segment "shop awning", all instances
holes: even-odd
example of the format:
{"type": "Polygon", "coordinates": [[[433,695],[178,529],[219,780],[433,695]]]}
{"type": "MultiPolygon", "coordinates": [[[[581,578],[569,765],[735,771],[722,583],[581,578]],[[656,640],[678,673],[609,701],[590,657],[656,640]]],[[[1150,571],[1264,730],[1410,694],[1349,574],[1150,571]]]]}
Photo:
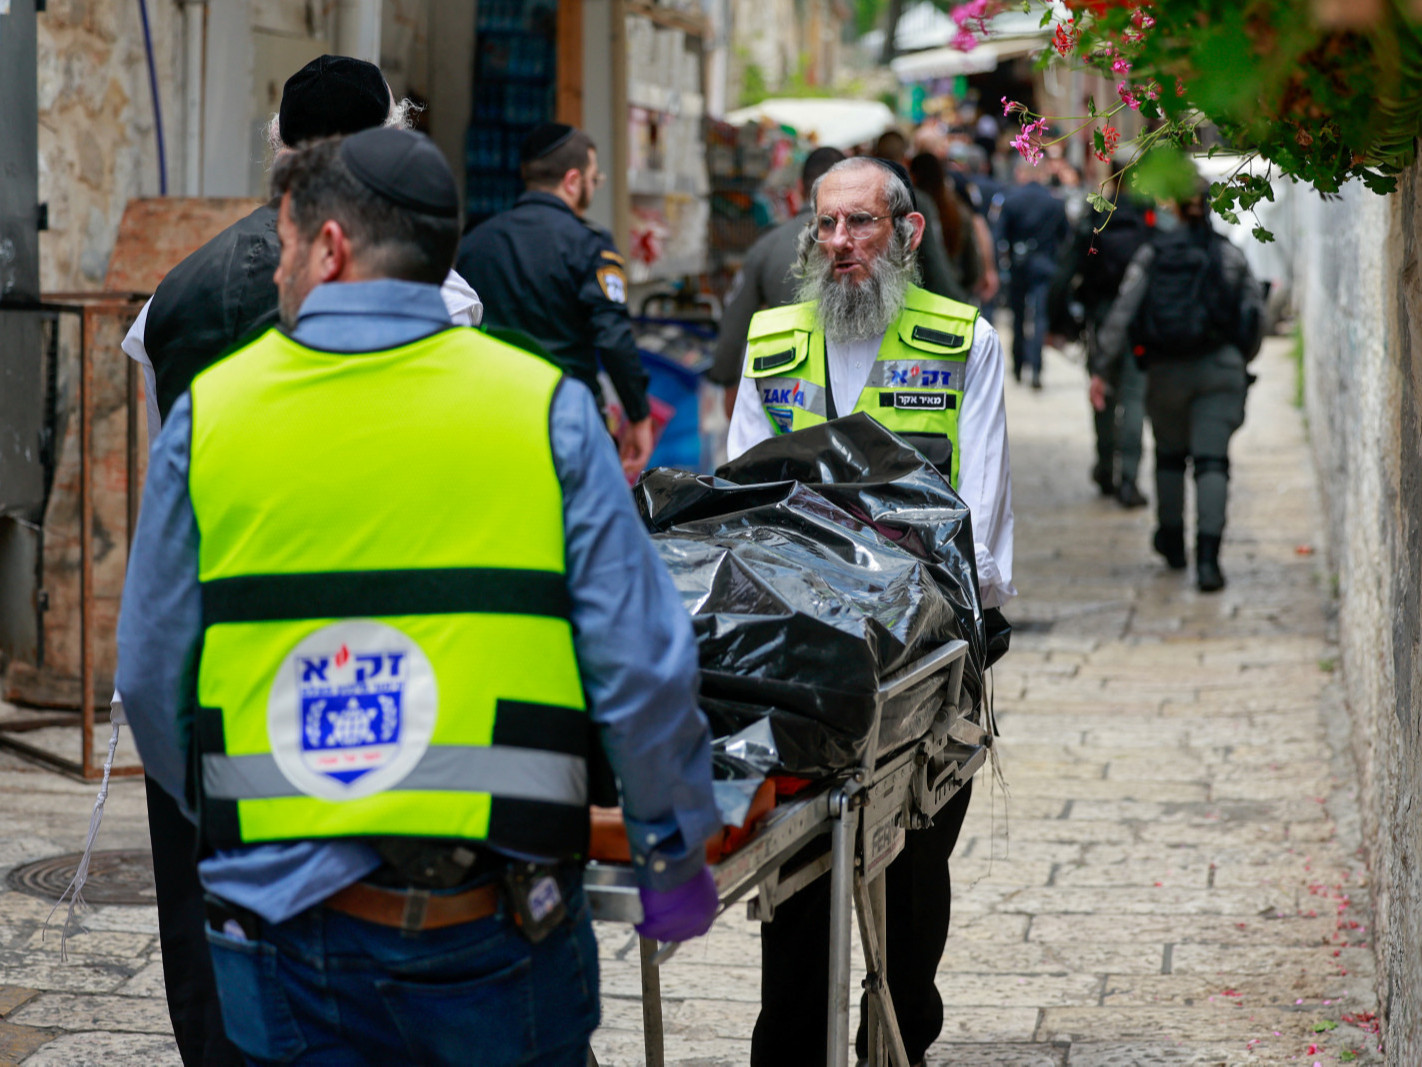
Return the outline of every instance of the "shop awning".
{"type": "Polygon", "coordinates": [[[725,121],[734,125],[766,121],[794,128],[801,136],[814,138],[820,145],[848,149],[856,145],[871,141],[896,124],[894,112],[882,102],[852,99],[796,98],[768,99],[759,104],[732,112],[725,116],[725,121]]]}
{"type": "Polygon", "coordinates": [[[964,52],[952,47],[940,47],[900,56],[892,61],[891,68],[900,82],[908,83],[992,71],[1003,61],[1037,52],[1046,44],[1046,36],[1032,36],[982,42],[970,51],[964,52]]]}

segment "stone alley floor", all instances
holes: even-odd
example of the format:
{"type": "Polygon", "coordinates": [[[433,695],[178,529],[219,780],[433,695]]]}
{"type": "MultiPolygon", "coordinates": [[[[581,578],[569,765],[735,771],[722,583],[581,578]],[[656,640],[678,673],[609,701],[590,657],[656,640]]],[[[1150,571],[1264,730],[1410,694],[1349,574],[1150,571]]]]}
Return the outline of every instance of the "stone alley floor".
{"type": "MultiPolygon", "coordinates": [[[[1153,516],[1100,499],[1088,477],[1092,453],[1083,369],[1050,351],[1040,394],[1008,383],[1017,539],[1014,647],[994,673],[1004,791],[981,777],[954,864],[954,923],[939,977],[947,1023],[927,1062],[938,1067],[1147,1067],[1151,1065],[1376,1063],[1371,931],[1343,713],[1336,681],[1313,478],[1285,342],[1273,341],[1258,360],[1246,426],[1234,440],[1230,526],[1221,558],[1230,586],[1213,597],[1196,593],[1191,575],[1170,573],[1148,548],[1153,516]]],[[[177,1064],[164,1007],[153,909],[110,905],[88,912],[62,963],[55,933],[39,933],[48,905],[0,886],[0,1065],[177,1064]]],[[[758,930],[738,904],[720,919],[710,936],[684,947],[663,971],[668,1062],[708,1067],[746,1063],[758,996],[758,930]]],[[[81,848],[94,790],[0,754],[0,869],[81,848]]],[[[626,927],[601,927],[604,1022],[593,1046],[604,1067],[642,1063],[636,944],[626,927]]],[[[128,780],[114,785],[99,847],[138,848],[145,844],[142,787],[128,780]]]]}

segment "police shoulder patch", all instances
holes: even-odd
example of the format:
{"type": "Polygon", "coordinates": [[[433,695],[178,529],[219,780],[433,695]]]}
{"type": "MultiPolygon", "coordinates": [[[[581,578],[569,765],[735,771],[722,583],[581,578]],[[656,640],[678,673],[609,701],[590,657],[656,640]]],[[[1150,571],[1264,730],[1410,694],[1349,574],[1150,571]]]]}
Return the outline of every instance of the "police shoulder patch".
{"type": "Polygon", "coordinates": [[[608,264],[597,268],[596,276],[606,298],[615,303],[625,304],[627,299],[626,292],[626,279],[624,271],[620,265],[608,264]]]}

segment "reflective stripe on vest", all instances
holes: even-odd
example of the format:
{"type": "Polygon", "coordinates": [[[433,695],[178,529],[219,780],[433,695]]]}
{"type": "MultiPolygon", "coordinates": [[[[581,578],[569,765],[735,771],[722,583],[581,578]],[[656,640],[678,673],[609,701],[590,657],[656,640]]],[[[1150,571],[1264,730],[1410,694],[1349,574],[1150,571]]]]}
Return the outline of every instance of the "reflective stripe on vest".
{"type": "Polygon", "coordinates": [[[531,854],[574,858],[586,850],[587,756],[593,740],[572,639],[564,561],[562,501],[547,426],[560,373],[548,363],[470,330],[452,329],[391,351],[342,355],[307,349],[273,330],[194,380],[190,492],[198,527],[204,634],[194,728],[204,834],[216,848],[278,840],[385,835],[472,839],[531,854]]]}
{"type": "MultiPolygon", "coordinates": [[[[853,411],[867,413],[916,448],[942,470],[956,488],[959,467],[957,426],[967,360],[976,327],[977,309],[910,287],[902,314],[888,330],[853,411]]],[[[789,433],[827,420],[829,380],[823,333],[816,328],[814,304],[804,303],[758,312],[749,329],[745,375],[755,380],[767,419],[775,434],[789,433]]]]}

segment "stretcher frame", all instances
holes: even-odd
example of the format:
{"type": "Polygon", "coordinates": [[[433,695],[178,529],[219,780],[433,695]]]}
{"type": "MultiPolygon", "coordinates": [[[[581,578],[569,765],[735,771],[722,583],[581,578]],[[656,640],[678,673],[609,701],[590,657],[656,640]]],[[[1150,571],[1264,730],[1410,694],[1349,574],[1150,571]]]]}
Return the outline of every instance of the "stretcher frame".
{"type": "MultiPolygon", "coordinates": [[[[961,703],[963,672],[968,645],[954,640],[884,680],[878,690],[875,713],[862,764],[851,773],[817,784],[771,811],[749,842],[711,868],[722,911],[754,891],[747,910],[749,920],[770,921],[777,906],[827,873],[831,880],[827,1046],[827,1067],[849,1067],[852,924],[857,914],[867,973],[869,1061],[870,1067],[909,1067],[885,975],[885,870],[904,847],[904,831],[929,825],[932,818],[985,763],[992,740],[990,732],[967,718],[961,703]],[[916,741],[880,759],[876,754],[883,708],[888,699],[945,671],[949,671],[942,708],[931,729],[916,741]],[[805,847],[828,833],[829,849],[786,869],[805,847]]],[[[643,919],[633,870],[627,865],[592,862],[586,868],[584,884],[593,918],[636,924],[643,919]]],[[[646,1067],[665,1067],[660,970],[678,947],[639,938],[646,1067]]]]}

